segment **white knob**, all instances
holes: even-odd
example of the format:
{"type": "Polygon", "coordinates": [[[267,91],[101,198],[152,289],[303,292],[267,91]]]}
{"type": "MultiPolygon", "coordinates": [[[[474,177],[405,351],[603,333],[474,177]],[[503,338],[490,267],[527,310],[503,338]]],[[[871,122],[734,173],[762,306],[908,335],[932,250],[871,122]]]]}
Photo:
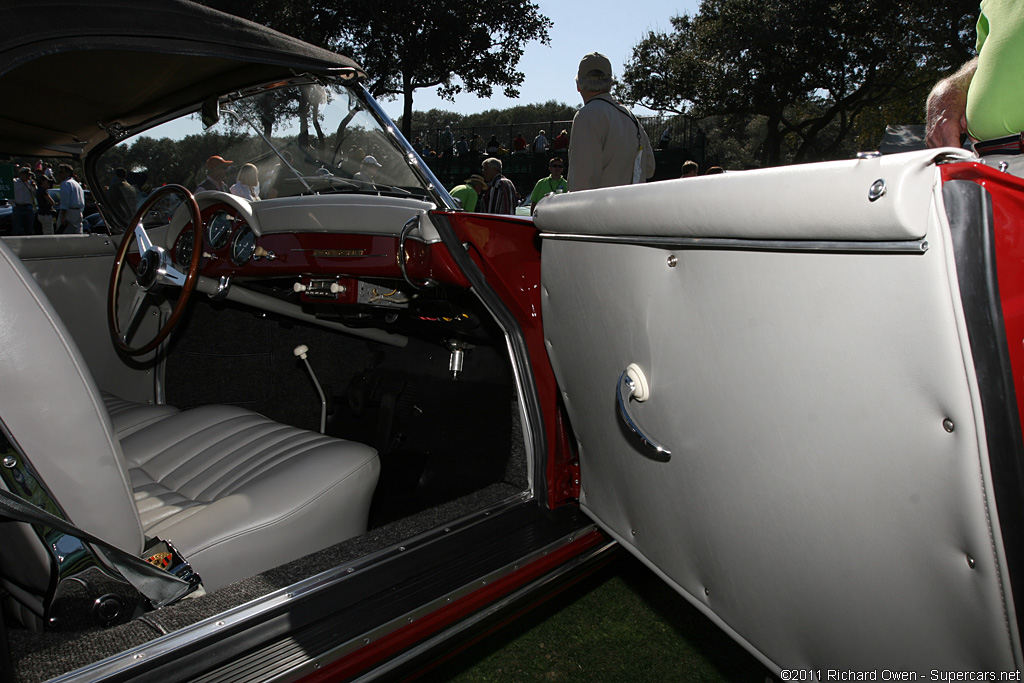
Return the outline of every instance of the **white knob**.
{"type": "Polygon", "coordinates": [[[344,293],[346,288],[339,283],[333,282],[330,286],[330,291],[335,294],[344,293]]]}
{"type": "Polygon", "coordinates": [[[307,345],[298,345],[293,351],[294,355],[301,358],[305,359],[309,350],[307,345]]]}
{"type": "Polygon", "coordinates": [[[641,402],[646,401],[650,396],[650,390],[648,381],[642,369],[636,363],[631,363],[626,370],[626,374],[635,382],[635,388],[632,394],[632,399],[641,402]]]}
{"type": "Polygon", "coordinates": [[[301,282],[296,282],[293,286],[293,291],[300,293],[305,291],[309,288],[301,282]]]}

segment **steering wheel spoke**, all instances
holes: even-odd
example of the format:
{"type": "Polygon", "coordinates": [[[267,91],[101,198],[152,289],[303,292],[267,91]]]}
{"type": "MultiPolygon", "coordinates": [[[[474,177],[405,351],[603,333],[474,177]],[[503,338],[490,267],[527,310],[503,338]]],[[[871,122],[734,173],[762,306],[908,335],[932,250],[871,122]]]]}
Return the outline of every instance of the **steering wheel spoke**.
{"type": "Polygon", "coordinates": [[[183,287],[187,279],[187,274],[179,272],[169,261],[166,266],[160,271],[162,281],[171,283],[179,287],[183,287]]]}
{"type": "Polygon", "coordinates": [[[148,292],[140,287],[136,291],[128,313],[121,340],[128,345],[129,338],[138,327],[141,312],[148,297],[148,292]]]}
{"type": "Polygon", "coordinates": [[[138,249],[140,255],[154,247],[148,234],[140,221],[136,223],[134,230],[138,249]]]}
{"type": "Polygon", "coordinates": [[[166,338],[180,319],[198,277],[202,249],[193,249],[192,258],[184,271],[172,263],[169,253],[155,244],[141,222],[152,207],[169,195],[178,194],[189,211],[190,223],[186,229],[192,230],[194,244],[202,244],[202,216],[194,197],[188,189],[179,185],[168,185],[157,190],[146,199],[128,224],[133,227],[124,234],[115,257],[108,294],[108,323],[113,341],[119,350],[130,355],[140,355],[156,349],[166,338]],[[139,331],[148,299],[165,285],[179,287],[182,291],[166,320],[152,338],[145,344],[137,344],[130,340],[139,331]],[[128,307],[127,315],[121,315],[120,291],[126,266],[129,262],[127,255],[134,241],[138,251],[138,265],[132,264],[137,288],[128,307]],[[121,320],[125,320],[125,327],[121,326],[121,320]]]}

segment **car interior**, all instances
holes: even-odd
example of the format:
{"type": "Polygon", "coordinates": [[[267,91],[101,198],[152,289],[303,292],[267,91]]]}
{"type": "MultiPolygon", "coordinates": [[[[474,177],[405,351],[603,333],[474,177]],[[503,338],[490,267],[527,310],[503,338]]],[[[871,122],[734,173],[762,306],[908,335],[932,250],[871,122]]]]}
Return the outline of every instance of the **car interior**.
{"type": "MultiPolygon", "coordinates": [[[[138,200],[126,234],[7,238],[0,246],[0,336],[0,383],[25,389],[0,395],[5,440],[4,485],[127,553],[175,564],[187,560],[203,587],[171,607],[147,613],[144,599],[110,578],[108,553],[52,529],[0,524],[2,592],[13,654],[43,679],[239,605],[361,558],[367,562],[409,540],[531,495],[529,455],[506,333],[448,258],[428,211],[435,206],[393,142],[376,130],[356,99],[334,91],[361,140],[330,157],[333,164],[265,149],[258,152],[236,118],[224,123],[236,144],[216,150],[225,158],[254,160],[277,188],[277,196],[253,203],[226,192],[195,192],[205,167],[174,177],[135,162],[138,200]],[[374,184],[354,178],[363,147],[369,144],[386,167],[374,184]],[[99,628],[104,644],[90,645],[74,662],[51,660],[70,641],[95,638],[99,628]]],[[[91,161],[104,177],[160,134],[117,143],[91,161]]],[[[186,116],[160,129],[181,146],[205,134],[197,117],[186,116]]],[[[108,195],[107,213],[123,209],[108,195]]]]}

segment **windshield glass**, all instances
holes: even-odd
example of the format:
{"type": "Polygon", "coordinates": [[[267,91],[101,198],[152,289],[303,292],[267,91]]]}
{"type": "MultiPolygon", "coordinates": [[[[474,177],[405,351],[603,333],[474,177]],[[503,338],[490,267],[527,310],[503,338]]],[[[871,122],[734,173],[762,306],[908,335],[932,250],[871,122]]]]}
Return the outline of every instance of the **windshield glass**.
{"type": "MultiPolygon", "coordinates": [[[[368,193],[431,199],[423,181],[410,167],[407,154],[355,94],[346,87],[306,84],[266,88],[220,101],[219,121],[206,129],[202,117],[216,111],[210,102],[201,113],[189,114],[122,141],[102,154],[94,168],[108,205],[127,218],[151,191],[167,184],[181,184],[196,193],[212,189],[228,191],[254,201],[316,193],[368,193]]],[[[159,220],[175,207],[165,207],[164,211],[151,213],[147,220],[159,220]]]]}

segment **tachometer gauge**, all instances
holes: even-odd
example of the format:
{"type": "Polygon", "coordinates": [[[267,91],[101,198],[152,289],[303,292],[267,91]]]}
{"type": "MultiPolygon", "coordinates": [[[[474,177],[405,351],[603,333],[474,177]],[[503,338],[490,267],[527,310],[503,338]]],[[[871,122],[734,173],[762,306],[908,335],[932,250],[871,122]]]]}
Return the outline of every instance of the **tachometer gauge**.
{"type": "Polygon", "coordinates": [[[235,219],[232,215],[225,211],[218,211],[209,219],[207,227],[207,238],[212,249],[217,250],[226,246],[233,228],[235,219]]]}
{"type": "Polygon", "coordinates": [[[194,246],[194,234],[192,228],[187,228],[179,237],[175,250],[175,259],[178,264],[187,267],[191,264],[194,246]]]}
{"type": "Polygon", "coordinates": [[[248,262],[252,257],[256,248],[256,240],[255,235],[251,229],[247,226],[243,226],[238,232],[232,242],[231,251],[231,261],[237,266],[241,266],[248,262]]]}

